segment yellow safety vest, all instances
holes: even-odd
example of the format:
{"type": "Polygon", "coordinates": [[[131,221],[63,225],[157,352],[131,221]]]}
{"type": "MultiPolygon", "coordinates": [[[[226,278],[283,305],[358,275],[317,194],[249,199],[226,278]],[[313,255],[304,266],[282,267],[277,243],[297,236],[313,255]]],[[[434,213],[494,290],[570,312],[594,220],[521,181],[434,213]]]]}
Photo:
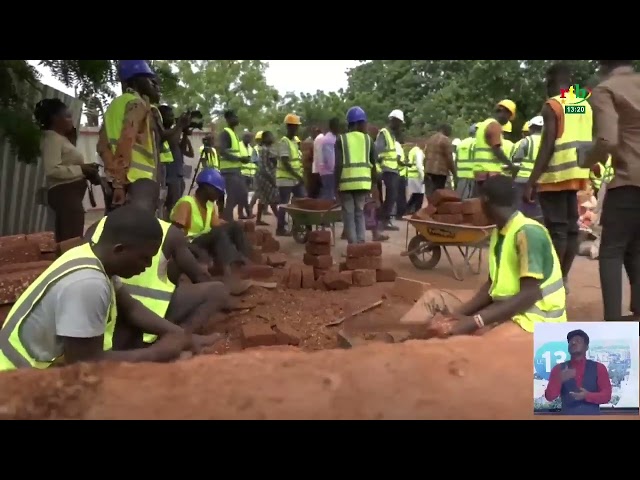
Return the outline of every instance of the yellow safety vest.
{"type": "MultiPolygon", "coordinates": [[[[564,131],[562,137],[555,140],[555,146],[553,155],[546,170],[540,177],[538,183],[545,184],[556,183],[576,179],[585,179],[589,178],[589,169],[578,167],[577,160],[577,148],[590,145],[592,140],[592,110],[588,102],[583,102],[585,110],[585,114],[564,114],[564,131]]],[[[560,97],[559,95],[552,98],[560,102],[560,97]]]]}
{"type": "Polygon", "coordinates": [[[205,234],[211,231],[211,224],[212,218],[218,208],[215,203],[208,201],[206,207],[206,217],[203,221],[197,201],[194,196],[188,195],[180,198],[172,210],[170,218],[173,222],[175,212],[179,205],[184,202],[190,203],[191,211],[191,220],[189,230],[187,234],[188,238],[192,239],[200,235],[205,234]]]}
{"type": "MultiPolygon", "coordinates": [[[[254,162],[250,161],[250,162],[242,165],[241,174],[246,177],[254,177],[257,171],[257,166],[254,162]]],[[[247,153],[250,158],[255,150],[255,147],[250,146],[246,147],[247,153]]]]}
{"type": "MultiPolygon", "coordinates": [[[[127,178],[130,183],[142,178],[157,180],[157,171],[153,133],[149,121],[146,122],[147,134],[147,144],[143,145],[137,142],[133,144],[130,166],[127,173],[127,178]]],[[[117,144],[120,137],[125,116],[126,106],[130,101],[142,98],[139,95],[127,92],[112,100],[104,115],[104,125],[106,133],[112,152],[115,154],[117,144]]]]}
{"type": "Polygon", "coordinates": [[[467,137],[461,141],[457,148],[456,157],[457,175],[459,179],[474,179],[474,157],[475,137],[467,137]]]}
{"type": "Polygon", "coordinates": [[[378,136],[382,135],[384,136],[387,149],[382,152],[378,155],[378,161],[383,171],[391,171],[398,172],[398,153],[396,149],[395,140],[387,128],[383,128],[379,131],[378,136]]]}
{"type": "MultiPolygon", "coordinates": [[[[21,295],[10,311],[3,326],[0,330],[0,371],[12,370],[22,368],[35,368],[42,369],[47,368],[61,358],[38,358],[24,346],[21,336],[23,322],[28,321],[28,316],[42,298],[45,293],[52,285],[63,277],[73,272],[84,269],[97,270],[107,276],[101,263],[94,253],[90,245],[85,243],[66,252],[44,271],[21,295]]],[[[112,349],[113,334],[117,313],[114,284],[109,280],[111,287],[111,300],[105,321],[106,327],[104,335],[104,350],[112,349]]]]}
{"type": "Polygon", "coordinates": [[[474,160],[474,171],[495,173],[502,172],[503,168],[502,162],[496,158],[491,148],[486,141],[485,136],[486,128],[492,123],[497,121],[493,118],[489,118],[484,121],[477,124],[477,129],[475,137],[474,160]]]}
{"type": "MultiPolygon", "coordinates": [[[[520,269],[516,241],[516,234],[524,225],[533,225],[543,229],[551,246],[552,241],[546,228],[537,222],[526,217],[521,212],[516,212],[505,227],[507,230],[503,240],[499,265],[495,253],[495,249],[499,233],[497,229],[491,234],[489,266],[491,283],[490,295],[494,301],[506,300],[520,292],[520,269]]],[[[512,320],[526,331],[532,333],[534,329],[534,324],[540,322],[567,322],[565,299],[566,298],[560,263],[556,254],[555,249],[551,248],[551,253],[553,257],[553,270],[551,276],[541,285],[542,299],[538,301],[524,313],[514,316],[512,320]]]]}
{"type": "MultiPolygon", "coordinates": [[[[281,139],[286,141],[289,147],[289,161],[291,166],[293,170],[299,173],[302,170],[301,153],[298,147],[297,143],[285,136],[281,139]]],[[[298,180],[287,171],[285,169],[281,158],[278,158],[277,162],[276,179],[283,179],[298,180]]]]}
{"type": "Polygon", "coordinates": [[[371,138],[368,134],[356,131],[353,131],[339,136],[342,144],[343,162],[339,185],[339,191],[371,190],[372,182],[371,169],[373,165],[369,162],[369,154],[371,147],[371,138]]]}
{"type": "Polygon", "coordinates": [[[525,156],[522,160],[521,164],[515,179],[515,183],[527,183],[532,171],[540,148],[541,136],[540,134],[533,134],[527,137],[527,151],[525,156]]]}
{"type": "MultiPolygon", "coordinates": [[[[121,281],[127,286],[127,290],[134,298],[138,300],[147,308],[155,313],[159,316],[164,318],[176,286],[168,279],[167,272],[167,267],[168,259],[164,258],[163,250],[162,248],[171,224],[165,221],[158,219],[163,232],[162,245],[152,260],[152,265],[146,269],[143,273],[130,278],[122,278],[121,281]]],[[[94,233],[91,238],[92,243],[97,243],[102,233],[104,226],[107,217],[103,217],[98,224],[94,233]]],[[[146,343],[152,343],[157,339],[157,335],[145,333],[143,338],[146,343]]]]}
{"type": "Polygon", "coordinates": [[[599,163],[601,170],[601,177],[596,177],[594,173],[590,171],[590,178],[594,189],[600,190],[603,182],[608,183],[613,179],[614,174],[614,170],[612,164],[611,156],[609,156],[605,164],[599,163]]]}
{"type": "Polygon", "coordinates": [[[408,157],[410,165],[407,169],[407,177],[410,179],[420,179],[420,173],[417,166],[417,153],[421,151],[420,147],[416,146],[409,151],[408,157]]]}
{"type": "MultiPolygon", "coordinates": [[[[244,157],[248,156],[244,144],[238,140],[236,133],[230,127],[225,127],[224,130],[229,134],[231,141],[231,145],[229,151],[234,155],[240,157],[244,157]]],[[[243,163],[239,161],[230,161],[221,157],[219,160],[219,167],[221,172],[239,171],[242,167],[243,163]]]]}
{"type": "MultiPolygon", "coordinates": [[[[219,169],[219,159],[217,151],[214,147],[210,147],[209,151],[205,155],[205,161],[206,167],[211,168],[219,169]]],[[[200,146],[199,151],[200,156],[202,157],[202,153],[204,150],[204,146],[200,146]]]]}

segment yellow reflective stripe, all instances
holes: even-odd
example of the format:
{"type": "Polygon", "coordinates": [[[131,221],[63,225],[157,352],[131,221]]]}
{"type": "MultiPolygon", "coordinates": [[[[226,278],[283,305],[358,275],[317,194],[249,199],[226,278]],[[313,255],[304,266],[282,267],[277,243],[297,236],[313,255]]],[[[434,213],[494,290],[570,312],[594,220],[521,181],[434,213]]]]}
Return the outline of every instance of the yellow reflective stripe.
{"type": "MultiPolygon", "coordinates": [[[[36,306],[38,301],[48,287],[50,283],[71,270],[80,267],[96,268],[102,271],[102,266],[98,260],[94,258],[87,257],[74,259],[67,262],[49,273],[43,278],[38,280],[37,286],[24,298],[20,297],[18,300],[19,304],[18,308],[11,314],[7,321],[0,330],[0,352],[17,368],[32,368],[31,362],[21,354],[10,341],[10,337],[21,322],[31,311],[36,306]]],[[[55,359],[39,360],[21,341],[21,346],[27,353],[30,357],[36,361],[54,361],[55,359]]]]}
{"type": "MultiPolygon", "coordinates": [[[[540,316],[547,319],[554,319],[561,318],[565,313],[565,309],[559,309],[547,311],[544,311],[534,305],[523,313],[528,313],[540,316]]],[[[542,300],[549,295],[555,293],[565,286],[562,279],[559,279],[541,288],[542,300]]],[[[493,301],[506,301],[514,296],[497,296],[492,296],[493,301]]]]}

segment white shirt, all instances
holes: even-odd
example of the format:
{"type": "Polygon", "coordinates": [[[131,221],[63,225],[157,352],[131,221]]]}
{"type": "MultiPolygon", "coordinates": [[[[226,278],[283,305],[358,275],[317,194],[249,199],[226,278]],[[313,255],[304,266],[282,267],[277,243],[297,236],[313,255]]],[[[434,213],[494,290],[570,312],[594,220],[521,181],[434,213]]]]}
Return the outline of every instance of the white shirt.
{"type": "Polygon", "coordinates": [[[314,139],[313,152],[312,173],[318,173],[318,166],[322,161],[322,147],[324,136],[325,135],[321,133],[314,139]]]}

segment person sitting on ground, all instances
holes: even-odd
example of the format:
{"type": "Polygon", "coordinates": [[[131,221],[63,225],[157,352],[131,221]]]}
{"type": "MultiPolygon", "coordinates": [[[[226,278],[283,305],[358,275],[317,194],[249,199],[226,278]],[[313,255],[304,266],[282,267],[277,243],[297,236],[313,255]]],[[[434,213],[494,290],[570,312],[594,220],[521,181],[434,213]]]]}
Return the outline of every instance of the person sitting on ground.
{"type": "Polygon", "coordinates": [[[222,268],[224,276],[228,279],[232,278],[232,267],[249,264],[250,247],[247,241],[242,224],[238,222],[227,222],[219,218],[216,203],[219,196],[225,194],[225,180],[217,169],[206,168],[201,171],[196,178],[197,188],[193,196],[189,195],[183,197],[179,200],[171,213],[171,219],[172,223],[182,229],[194,246],[206,252],[217,265],[222,268]]]}
{"type": "Polygon", "coordinates": [[[67,251],[42,273],[17,300],[0,331],[0,371],[22,368],[47,368],[53,365],[105,360],[127,362],[161,362],[175,359],[185,350],[210,344],[214,338],[188,334],[183,328],[157,315],[131,296],[121,281],[140,274],[152,265],[153,259],[162,243],[163,231],[157,219],[148,212],[133,206],[123,206],[109,214],[98,242],[82,244],[67,251]],[[147,348],[120,351],[112,342],[117,326],[128,322],[143,331],[159,335],[159,339],[147,348]]]}
{"type": "Polygon", "coordinates": [[[489,277],[472,299],[450,312],[444,309],[445,321],[435,321],[426,313],[440,310],[430,305],[432,295],[428,292],[400,322],[407,324],[426,323],[430,334],[443,337],[462,334],[471,334],[484,327],[492,328],[507,322],[504,327],[496,329],[508,335],[516,331],[533,332],[535,322],[566,322],[566,299],[560,264],[548,232],[545,227],[536,221],[526,217],[515,208],[515,191],[512,178],[504,176],[494,176],[487,179],[481,187],[482,208],[489,221],[498,227],[492,233],[489,251],[489,277]]]}
{"type": "MultiPolygon", "coordinates": [[[[220,282],[213,281],[207,269],[198,262],[190,250],[188,242],[182,231],[168,222],[158,219],[163,233],[162,245],[152,260],[152,265],[139,275],[122,280],[131,295],[156,314],[193,331],[198,331],[211,315],[228,305],[230,300],[228,289],[220,282]],[[177,278],[170,279],[168,266],[170,261],[175,262],[177,269],[186,274],[193,283],[183,283],[176,286],[177,278]]],[[[158,183],[150,179],[140,179],[130,184],[125,203],[154,214],[160,188],[158,183]]],[[[142,345],[143,334],[141,330],[131,328],[128,335],[122,334],[116,335],[116,346],[125,348],[131,345],[142,345]]],[[[89,227],[84,238],[94,243],[98,242],[103,232],[107,217],[103,218],[89,227]]],[[[144,333],[144,343],[153,343],[158,336],[144,333]]]]}

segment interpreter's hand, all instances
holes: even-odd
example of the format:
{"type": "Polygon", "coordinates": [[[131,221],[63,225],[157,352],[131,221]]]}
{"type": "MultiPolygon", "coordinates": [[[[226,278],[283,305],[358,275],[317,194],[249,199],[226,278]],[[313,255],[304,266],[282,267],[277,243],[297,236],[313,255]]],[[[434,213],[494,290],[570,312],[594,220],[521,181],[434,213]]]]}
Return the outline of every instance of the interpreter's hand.
{"type": "Polygon", "coordinates": [[[123,205],[125,201],[126,197],[124,190],[122,187],[118,187],[120,188],[114,188],[113,193],[112,201],[112,205],[115,206],[123,205]]]}
{"type": "Polygon", "coordinates": [[[601,177],[602,173],[600,164],[596,164],[591,168],[591,172],[593,172],[596,177],[601,177]]]}
{"type": "Polygon", "coordinates": [[[576,370],[568,367],[566,364],[563,369],[562,369],[560,373],[561,381],[565,382],[571,379],[575,378],[576,372],[576,370]]]}
{"type": "Polygon", "coordinates": [[[525,186],[522,196],[522,200],[527,203],[534,203],[534,197],[535,191],[534,186],[528,183],[525,186]]]}
{"type": "Polygon", "coordinates": [[[191,349],[192,345],[192,335],[186,332],[178,332],[162,335],[153,345],[154,348],[162,352],[162,356],[168,360],[178,358],[183,351],[191,349]]]}
{"type": "Polygon", "coordinates": [[[582,389],[578,392],[569,392],[571,396],[574,400],[583,400],[585,399],[587,394],[588,394],[588,391],[583,388],[580,388],[582,389]]]}

